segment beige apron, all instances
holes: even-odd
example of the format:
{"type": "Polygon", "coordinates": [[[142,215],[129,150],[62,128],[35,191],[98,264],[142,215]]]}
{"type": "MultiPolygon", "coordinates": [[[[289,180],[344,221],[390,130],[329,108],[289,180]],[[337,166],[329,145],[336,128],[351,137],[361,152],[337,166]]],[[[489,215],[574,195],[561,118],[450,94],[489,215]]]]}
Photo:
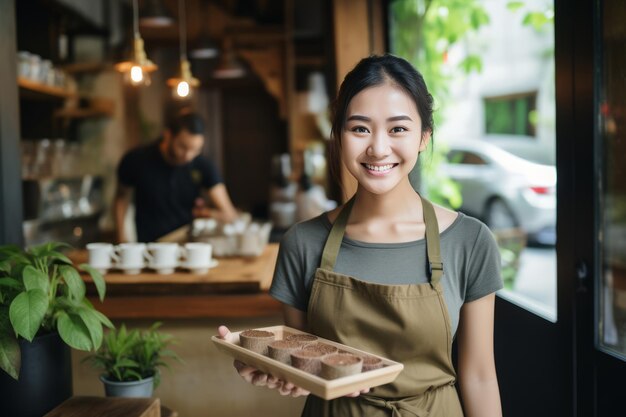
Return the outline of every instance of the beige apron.
{"type": "Polygon", "coordinates": [[[308,396],[302,415],[308,417],[388,416],[399,417],[462,417],[463,413],[455,387],[455,372],[451,359],[451,327],[440,281],[444,271],[440,253],[438,223],[431,203],[422,197],[430,278],[430,283],[403,285],[386,285],[365,282],[353,277],[333,272],[354,198],[345,205],[334,224],[324,247],[321,265],[316,272],[310,297],[307,315],[310,331],[319,336],[386,357],[404,364],[404,369],[394,382],[374,388],[367,394],[354,398],[342,397],[328,402],[312,395],[308,396]]]}

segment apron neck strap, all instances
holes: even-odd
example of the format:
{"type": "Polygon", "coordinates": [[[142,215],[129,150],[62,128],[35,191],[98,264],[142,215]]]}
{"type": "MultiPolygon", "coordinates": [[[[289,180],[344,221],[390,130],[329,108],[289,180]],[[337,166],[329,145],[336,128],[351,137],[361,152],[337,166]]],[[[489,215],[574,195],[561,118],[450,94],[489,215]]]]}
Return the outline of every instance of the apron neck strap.
{"type": "MultiPolygon", "coordinates": [[[[429,272],[431,279],[431,285],[436,285],[440,280],[443,274],[443,263],[441,258],[439,230],[436,215],[432,204],[427,200],[420,196],[422,203],[424,219],[426,230],[427,258],[429,266],[429,272]]],[[[354,203],[355,197],[353,196],[344,206],[333,224],[324,248],[320,268],[333,271],[343,238],[350,213],[354,203]]]]}
{"type": "Polygon", "coordinates": [[[443,265],[440,248],[440,239],[438,223],[432,203],[426,199],[420,196],[422,203],[423,212],[426,229],[427,259],[431,280],[431,285],[435,286],[440,280],[443,274],[443,265]]]}
{"type": "Polygon", "coordinates": [[[323,269],[333,271],[343,238],[348,219],[355,199],[354,195],[344,206],[333,224],[325,245],[322,256],[321,267],[323,269]]]}

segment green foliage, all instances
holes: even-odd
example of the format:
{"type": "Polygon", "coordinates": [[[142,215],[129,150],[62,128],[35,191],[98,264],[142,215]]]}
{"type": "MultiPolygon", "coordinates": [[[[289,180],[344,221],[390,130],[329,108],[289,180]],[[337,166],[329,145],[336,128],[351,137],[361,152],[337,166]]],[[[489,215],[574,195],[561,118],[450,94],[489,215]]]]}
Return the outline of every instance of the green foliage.
{"type": "Polygon", "coordinates": [[[505,289],[510,290],[514,290],[515,280],[519,271],[520,265],[520,257],[526,245],[526,236],[523,231],[516,229],[498,231],[494,232],[494,236],[498,244],[501,258],[501,273],[505,289]]]}
{"type": "MultiPolygon", "coordinates": [[[[59,251],[68,245],[52,242],[24,250],[12,245],[0,246],[0,368],[18,380],[21,359],[18,340],[19,336],[31,342],[38,333],[45,332],[58,331],[63,341],[71,347],[81,350],[95,350],[99,348],[102,340],[102,326],[113,327],[112,323],[92,306],[85,297],[85,284],[69,259],[59,251]]],[[[90,274],[95,284],[101,301],[105,295],[105,283],[101,274],[85,265],[78,266],[90,274]]]]}
{"type": "MultiPolygon", "coordinates": [[[[546,0],[545,4],[542,10],[526,10],[522,20],[523,25],[532,27],[535,31],[540,32],[544,31],[549,27],[553,27],[554,21],[554,2],[546,0]]],[[[508,9],[513,12],[517,12],[523,10],[526,6],[524,2],[520,1],[509,1],[507,4],[508,9]]]]}
{"type": "MultiPolygon", "coordinates": [[[[444,100],[448,92],[448,87],[452,74],[447,74],[444,68],[447,58],[449,49],[455,44],[462,41],[471,33],[477,32],[481,27],[489,23],[489,16],[479,0],[396,0],[391,3],[390,11],[393,24],[391,28],[391,42],[394,53],[410,61],[423,75],[434,97],[444,100]]],[[[482,63],[479,56],[470,54],[463,62],[460,67],[467,73],[482,70],[482,63]]]]}
{"type": "MultiPolygon", "coordinates": [[[[436,146],[436,151],[432,150],[431,154],[423,153],[419,159],[419,167],[421,175],[419,187],[423,190],[430,200],[440,205],[454,209],[458,209],[462,204],[462,197],[460,185],[446,175],[438,168],[447,158],[448,149],[445,143],[441,143],[436,146]]],[[[417,183],[413,186],[418,187],[417,183]]]]}
{"type": "Polygon", "coordinates": [[[171,335],[165,334],[158,331],[161,323],[156,322],[148,330],[142,331],[135,329],[129,331],[124,324],[117,330],[113,328],[105,337],[101,348],[93,355],[86,358],[95,368],[103,370],[107,380],[124,382],[140,380],[154,376],[155,380],[155,388],[160,382],[160,374],[157,369],[168,366],[164,359],[169,358],[182,362],[176,353],[168,349],[169,345],[175,342],[171,335]]]}
{"type": "MultiPolygon", "coordinates": [[[[465,40],[469,34],[477,32],[480,28],[489,23],[490,19],[482,5],[480,0],[396,0],[391,3],[390,12],[393,23],[391,27],[391,41],[393,52],[409,61],[421,72],[435,101],[437,109],[445,101],[449,93],[448,86],[454,75],[444,66],[447,62],[449,49],[454,45],[465,40]]],[[[446,160],[446,149],[440,142],[431,149],[430,160],[424,161],[425,153],[420,157],[419,181],[423,183],[419,186],[433,202],[453,208],[460,208],[462,201],[460,186],[442,173],[438,166],[446,160]]],[[[482,61],[479,55],[470,53],[459,63],[458,69],[466,74],[482,71],[482,61]]],[[[435,111],[435,125],[441,124],[441,114],[435,111]]]]}

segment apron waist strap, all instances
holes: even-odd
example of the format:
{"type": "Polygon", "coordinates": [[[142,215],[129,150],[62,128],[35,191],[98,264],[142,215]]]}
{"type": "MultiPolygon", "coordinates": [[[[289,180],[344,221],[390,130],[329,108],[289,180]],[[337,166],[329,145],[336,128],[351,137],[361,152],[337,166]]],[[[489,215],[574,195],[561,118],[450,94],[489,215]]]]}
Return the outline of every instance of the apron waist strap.
{"type": "MultiPolygon", "coordinates": [[[[357,397],[365,402],[377,407],[387,409],[392,411],[392,417],[428,417],[430,411],[420,406],[419,400],[423,398],[424,394],[418,396],[401,398],[399,399],[389,399],[373,396],[368,394],[364,394],[357,397]]],[[[425,393],[432,392],[447,387],[454,386],[455,382],[454,380],[449,383],[429,390],[425,393]]]]}
{"type": "Polygon", "coordinates": [[[363,395],[360,396],[365,402],[381,408],[392,410],[392,417],[403,417],[407,416],[416,417],[428,417],[428,411],[418,407],[413,406],[405,400],[386,400],[381,398],[363,395]]]}

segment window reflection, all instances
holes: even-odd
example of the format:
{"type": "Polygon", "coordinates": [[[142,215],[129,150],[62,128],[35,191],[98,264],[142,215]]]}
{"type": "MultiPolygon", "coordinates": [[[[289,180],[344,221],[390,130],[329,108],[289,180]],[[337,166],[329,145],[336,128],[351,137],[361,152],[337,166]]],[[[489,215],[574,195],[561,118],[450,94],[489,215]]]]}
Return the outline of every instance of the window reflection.
{"type": "Polygon", "coordinates": [[[500,246],[505,289],[500,295],[552,321],[556,321],[556,153],[554,69],[554,4],[548,0],[529,0],[522,2],[478,0],[433,0],[427,8],[421,0],[396,0],[389,3],[391,51],[411,61],[422,73],[436,101],[434,148],[432,154],[421,157],[420,191],[437,203],[446,205],[480,219],[490,227],[500,246]]]}
{"type": "Polygon", "coordinates": [[[623,70],[626,66],[626,28],[623,23],[626,12],[626,5],[623,1],[614,0],[603,2],[602,48],[603,52],[601,67],[599,118],[601,162],[599,168],[601,183],[599,191],[600,212],[599,227],[601,263],[600,262],[601,290],[598,295],[601,304],[599,327],[600,343],[604,348],[619,354],[626,356],[626,163],[626,75],[623,70]]]}

